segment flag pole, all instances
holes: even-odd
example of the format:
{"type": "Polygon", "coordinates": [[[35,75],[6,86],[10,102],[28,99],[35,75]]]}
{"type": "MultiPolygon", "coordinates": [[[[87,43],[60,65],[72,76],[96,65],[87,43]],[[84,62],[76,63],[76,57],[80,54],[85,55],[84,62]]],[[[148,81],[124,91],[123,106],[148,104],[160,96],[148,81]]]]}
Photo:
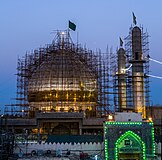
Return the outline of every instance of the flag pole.
{"type": "Polygon", "coordinates": [[[133,18],[133,24],[136,25],[137,25],[136,17],[134,13],[135,12],[132,12],[133,18]]]}
{"type": "Polygon", "coordinates": [[[77,30],[77,49],[78,47],[78,42],[79,36],[79,32],[77,30]]]}
{"type": "Polygon", "coordinates": [[[124,47],[123,46],[123,42],[121,38],[122,37],[119,37],[120,41],[120,48],[124,47]]]}
{"type": "Polygon", "coordinates": [[[69,20],[68,22],[68,26],[67,33],[68,45],[69,45],[70,33],[69,24],[69,20]]]}

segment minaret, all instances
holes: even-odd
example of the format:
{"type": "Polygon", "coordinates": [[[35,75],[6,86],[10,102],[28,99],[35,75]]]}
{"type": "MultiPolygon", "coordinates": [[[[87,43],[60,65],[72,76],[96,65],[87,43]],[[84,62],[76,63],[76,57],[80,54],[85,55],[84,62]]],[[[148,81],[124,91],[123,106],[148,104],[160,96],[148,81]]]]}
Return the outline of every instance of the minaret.
{"type": "MultiPolygon", "coordinates": [[[[125,71],[126,63],[126,58],[125,51],[122,46],[122,43],[121,43],[120,44],[120,48],[117,53],[118,63],[118,99],[119,111],[123,111],[123,109],[126,109],[126,69],[125,71]]],[[[119,40],[122,42],[121,40],[121,39],[119,40]]]]}
{"type": "Polygon", "coordinates": [[[143,118],[146,118],[145,104],[144,87],[144,72],[143,65],[145,62],[143,58],[142,47],[141,29],[139,27],[135,26],[132,30],[132,60],[129,62],[132,63],[132,89],[133,101],[133,105],[135,112],[142,112],[143,118]]]}

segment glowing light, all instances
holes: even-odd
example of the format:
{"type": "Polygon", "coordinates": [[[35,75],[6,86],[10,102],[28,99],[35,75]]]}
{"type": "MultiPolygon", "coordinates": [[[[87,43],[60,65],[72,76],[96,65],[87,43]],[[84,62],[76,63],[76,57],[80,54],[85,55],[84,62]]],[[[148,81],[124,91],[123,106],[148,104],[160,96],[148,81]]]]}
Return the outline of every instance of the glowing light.
{"type": "Polygon", "coordinates": [[[142,150],[143,156],[143,160],[146,160],[146,149],[145,144],[138,135],[131,131],[128,131],[122,135],[116,142],[115,145],[116,143],[115,152],[115,160],[118,160],[118,146],[121,142],[121,141],[127,137],[130,137],[128,136],[133,137],[133,139],[134,139],[140,144],[142,144],[142,150]]]}
{"type": "Polygon", "coordinates": [[[152,122],[152,118],[150,116],[148,120],[151,122],[152,122]]]}
{"type": "Polygon", "coordinates": [[[108,160],[108,140],[106,138],[104,142],[105,144],[105,160],[108,160]]]}
{"type": "Polygon", "coordinates": [[[65,34],[64,30],[63,32],[61,32],[62,35],[66,35],[65,34]]]}
{"type": "MultiPolygon", "coordinates": [[[[155,157],[155,147],[154,134],[154,130],[153,126],[151,131],[152,135],[152,153],[155,157]]],[[[153,124],[153,123],[152,122],[152,124],[153,124]]]]}
{"type": "MultiPolygon", "coordinates": [[[[151,146],[146,146],[146,145],[142,138],[138,135],[132,131],[130,130],[127,131],[122,135],[118,138],[115,144],[114,155],[114,160],[118,160],[119,152],[119,147],[123,140],[129,138],[127,139],[132,138],[138,142],[140,144],[142,153],[142,160],[146,160],[147,158],[146,154],[146,150],[148,150],[148,147],[151,149],[149,154],[152,154],[150,155],[155,156],[155,146],[154,135],[154,131],[153,122],[151,121],[148,123],[147,124],[152,127],[150,129],[151,133],[151,139],[150,144],[152,144],[151,146]]],[[[109,130],[108,125],[111,129],[112,126],[117,126],[122,127],[133,125],[131,126],[137,125],[141,125],[141,128],[143,123],[144,122],[115,122],[109,121],[111,122],[106,121],[104,125],[104,132],[107,137],[109,133],[109,130]]],[[[105,159],[107,160],[111,157],[109,157],[112,150],[110,152],[108,144],[109,143],[107,138],[107,141],[105,136],[104,142],[105,148],[105,159]]]]}
{"type": "Polygon", "coordinates": [[[74,95],[74,101],[75,103],[77,98],[76,97],[76,92],[74,95]]]}
{"type": "Polygon", "coordinates": [[[67,91],[66,98],[68,101],[69,96],[67,91]]]}
{"type": "Polygon", "coordinates": [[[133,66],[132,65],[131,63],[130,66],[128,68],[122,69],[122,71],[126,71],[131,70],[129,69],[133,66]]]}
{"type": "Polygon", "coordinates": [[[162,62],[159,61],[151,58],[148,59],[157,63],[162,64],[162,62]]]}
{"type": "Polygon", "coordinates": [[[142,122],[104,122],[108,125],[142,125],[142,122]]]}
{"type": "Polygon", "coordinates": [[[85,89],[91,92],[95,91],[96,87],[96,80],[92,81],[94,82],[85,82],[84,85],[85,89]]]}
{"type": "Polygon", "coordinates": [[[58,98],[58,93],[56,93],[56,98],[58,98]]]}
{"type": "Polygon", "coordinates": [[[153,77],[153,78],[162,79],[162,77],[158,76],[154,76],[154,75],[147,74],[146,76],[153,77]]]}
{"type": "Polygon", "coordinates": [[[108,115],[108,120],[113,120],[113,116],[112,115],[108,115]]]}

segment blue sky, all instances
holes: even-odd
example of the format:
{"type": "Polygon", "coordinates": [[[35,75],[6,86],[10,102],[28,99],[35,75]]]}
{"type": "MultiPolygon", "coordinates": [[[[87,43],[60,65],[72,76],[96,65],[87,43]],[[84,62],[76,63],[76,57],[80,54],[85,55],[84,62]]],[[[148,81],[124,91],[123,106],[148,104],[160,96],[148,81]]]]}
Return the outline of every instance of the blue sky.
{"type": "MultiPolygon", "coordinates": [[[[68,26],[68,20],[70,20],[76,24],[79,35],[79,42],[83,45],[85,45],[90,49],[94,50],[99,47],[104,53],[106,50],[106,45],[113,46],[114,52],[119,44],[119,36],[123,38],[128,35],[129,28],[132,23],[132,10],[135,14],[139,25],[143,25],[144,31],[146,28],[150,36],[149,40],[150,44],[150,56],[155,59],[162,61],[162,7],[162,1],[160,0],[152,1],[154,0],[80,0],[0,0],[0,56],[1,54],[0,63],[0,106],[2,109],[5,104],[15,103],[13,99],[16,95],[16,76],[17,58],[24,56],[26,52],[29,52],[51,42],[54,36],[51,32],[58,29],[65,30],[68,26]]],[[[162,104],[162,80],[151,78],[151,100],[153,104],[162,104]]],[[[162,76],[162,65],[151,62],[150,65],[151,74],[155,75],[162,76]]],[[[74,43],[76,40],[77,32],[73,32],[72,36],[74,43]]]]}

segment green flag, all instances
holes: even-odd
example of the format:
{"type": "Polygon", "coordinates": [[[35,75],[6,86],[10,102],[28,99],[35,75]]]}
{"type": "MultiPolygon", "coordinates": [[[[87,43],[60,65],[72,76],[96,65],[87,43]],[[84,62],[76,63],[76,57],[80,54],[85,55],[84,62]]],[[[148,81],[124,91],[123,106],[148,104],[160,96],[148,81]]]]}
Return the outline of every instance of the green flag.
{"type": "Polygon", "coordinates": [[[136,17],[134,13],[135,12],[132,12],[133,16],[133,22],[135,26],[137,24],[136,17]]]}
{"type": "Polygon", "coordinates": [[[123,46],[123,42],[120,36],[120,47],[122,47],[123,46]]]}
{"type": "Polygon", "coordinates": [[[73,30],[74,32],[76,29],[76,25],[70,21],[69,22],[69,28],[73,30]]]}

